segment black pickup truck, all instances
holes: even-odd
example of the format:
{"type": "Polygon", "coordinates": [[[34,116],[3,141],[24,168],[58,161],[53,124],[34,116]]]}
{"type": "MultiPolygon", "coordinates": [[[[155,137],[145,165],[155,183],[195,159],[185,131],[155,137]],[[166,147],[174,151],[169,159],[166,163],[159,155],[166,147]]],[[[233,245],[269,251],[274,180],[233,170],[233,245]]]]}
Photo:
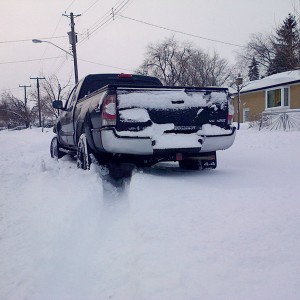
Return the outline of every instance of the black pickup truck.
{"type": "Polygon", "coordinates": [[[233,104],[226,88],[178,87],[163,86],[157,78],[146,76],[126,74],[97,74],[86,76],[74,87],[65,105],[60,101],[54,101],[53,107],[62,110],[54,128],[56,135],[51,142],[50,152],[52,157],[60,158],[67,153],[77,157],[77,164],[80,168],[89,169],[92,157],[101,165],[106,165],[113,176],[117,177],[122,165],[132,165],[140,167],[149,166],[165,161],[178,161],[181,168],[188,169],[214,169],[217,165],[216,151],[229,148],[233,144],[235,137],[235,128],[232,124],[233,118],[233,104]]]}

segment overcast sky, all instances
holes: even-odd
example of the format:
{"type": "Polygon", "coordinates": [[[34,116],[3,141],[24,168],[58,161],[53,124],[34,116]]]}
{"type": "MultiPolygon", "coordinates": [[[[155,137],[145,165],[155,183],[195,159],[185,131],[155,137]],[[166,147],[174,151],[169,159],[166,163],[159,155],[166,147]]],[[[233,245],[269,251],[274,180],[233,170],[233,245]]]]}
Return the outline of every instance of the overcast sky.
{"type": "Polygon", "coordinates": [[[62,83],[66,82],[70,76],[73,84],[73,61],[65,53],[52,45],[46,43],[38,44],[31,43],[31,39],[38,38],[47,39],[69,52],[69,44],[67,33],[70,29],[70,20],[61,14],[66,13],[82,14],[75,21],[75,27],[79,40],[77,47],[78,56],[79,78],[91,73],[106,73],[133,72],[142,62],[148,43],[155,43],[173,35],[177,40],[192,42],[195,46],[211,52],[215,51],[234,64],[235,54],[239,47],[175,33],[121,17],[117,14],[113,21],[111,11],[114,6],[115,12],[127,3],[120,12],[123,16],[167,28],[210,39],[238,45],[245,45],[252,33],[271,31],[286,18],[289,12],[293,13],[295,6],[299,12],[300,0],[130,0],[128,4],[126,0],[0,0],[0,79],[0,90],[9,89],[15,96],[23,98],[23,90],[18,85],[36,84],[29,78],[43,75],[56,74],[62,83]]]}

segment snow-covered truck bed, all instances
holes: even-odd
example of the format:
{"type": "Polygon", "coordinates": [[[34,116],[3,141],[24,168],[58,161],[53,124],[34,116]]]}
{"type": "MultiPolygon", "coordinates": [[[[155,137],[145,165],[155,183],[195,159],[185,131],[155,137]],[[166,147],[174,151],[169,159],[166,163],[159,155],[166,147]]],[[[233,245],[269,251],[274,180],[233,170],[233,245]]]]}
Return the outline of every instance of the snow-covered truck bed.
{"type": "Polygon", "coordinates": [[[63,109],[55,130],[57,134],[51,144],[51,152],[53,156],[61,157],[65,153],[77,154],[78,167],[89,168],[91,154],[103,165],[128,163],[143,167],[152,165],[162,161],[178,161],[180,167],[187,169],[216,168],[217,162],[216,151],[227,149],[233,144],[235,137],[235,128],[232,124],[233,116],[233,105],[227,89],[223,88],[177,87],[165,87],[155,78],[146,76],[122,74],[101,74],[97,75],[90,75],[80,81],[70,95],[67,104],[63,107],[60,101],[54,102],[54,108],[63,109]]]}

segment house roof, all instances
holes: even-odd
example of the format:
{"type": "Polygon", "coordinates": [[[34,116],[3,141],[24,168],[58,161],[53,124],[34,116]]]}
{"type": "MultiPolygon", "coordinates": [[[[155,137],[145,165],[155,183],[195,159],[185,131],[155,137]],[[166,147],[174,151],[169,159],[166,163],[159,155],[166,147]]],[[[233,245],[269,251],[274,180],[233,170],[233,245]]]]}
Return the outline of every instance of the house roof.
{"type": "Polygon", "coordinates": [[[300,82],[300,69],[297,70],[289,71],[288,71],[271,75],[262,79],[253,81],[250,82],[241,89],[241,93],[246,93],[261,90],[275,87],[285,85],[292,84],[300,82]]]}

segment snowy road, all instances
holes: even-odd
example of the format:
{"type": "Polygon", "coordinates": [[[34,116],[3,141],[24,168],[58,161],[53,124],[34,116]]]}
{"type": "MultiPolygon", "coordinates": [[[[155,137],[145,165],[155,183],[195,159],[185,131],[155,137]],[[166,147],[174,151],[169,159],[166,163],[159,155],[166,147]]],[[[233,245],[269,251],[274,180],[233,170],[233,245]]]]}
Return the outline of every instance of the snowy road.
{"type": "Polygon", "coordinates": [[[228,150],[218,153],[218,169],[211,171],[195,172],[181,171],[172,164],[134,173],[128,195],[109,199],[103,195],[101,179],[95,167],[90,171],[78,170],[75,162],[68,158],[57,161],[50,158],[49,145],[52,135],[51,130],[43,133],[36,129],[16,132],[0,131],[0,300],[38,299],[86,299],[241,299],[300,299],[300,136],[300,132],[260,132],[252,129],[239,131],[234,146],[228,150]]]}

